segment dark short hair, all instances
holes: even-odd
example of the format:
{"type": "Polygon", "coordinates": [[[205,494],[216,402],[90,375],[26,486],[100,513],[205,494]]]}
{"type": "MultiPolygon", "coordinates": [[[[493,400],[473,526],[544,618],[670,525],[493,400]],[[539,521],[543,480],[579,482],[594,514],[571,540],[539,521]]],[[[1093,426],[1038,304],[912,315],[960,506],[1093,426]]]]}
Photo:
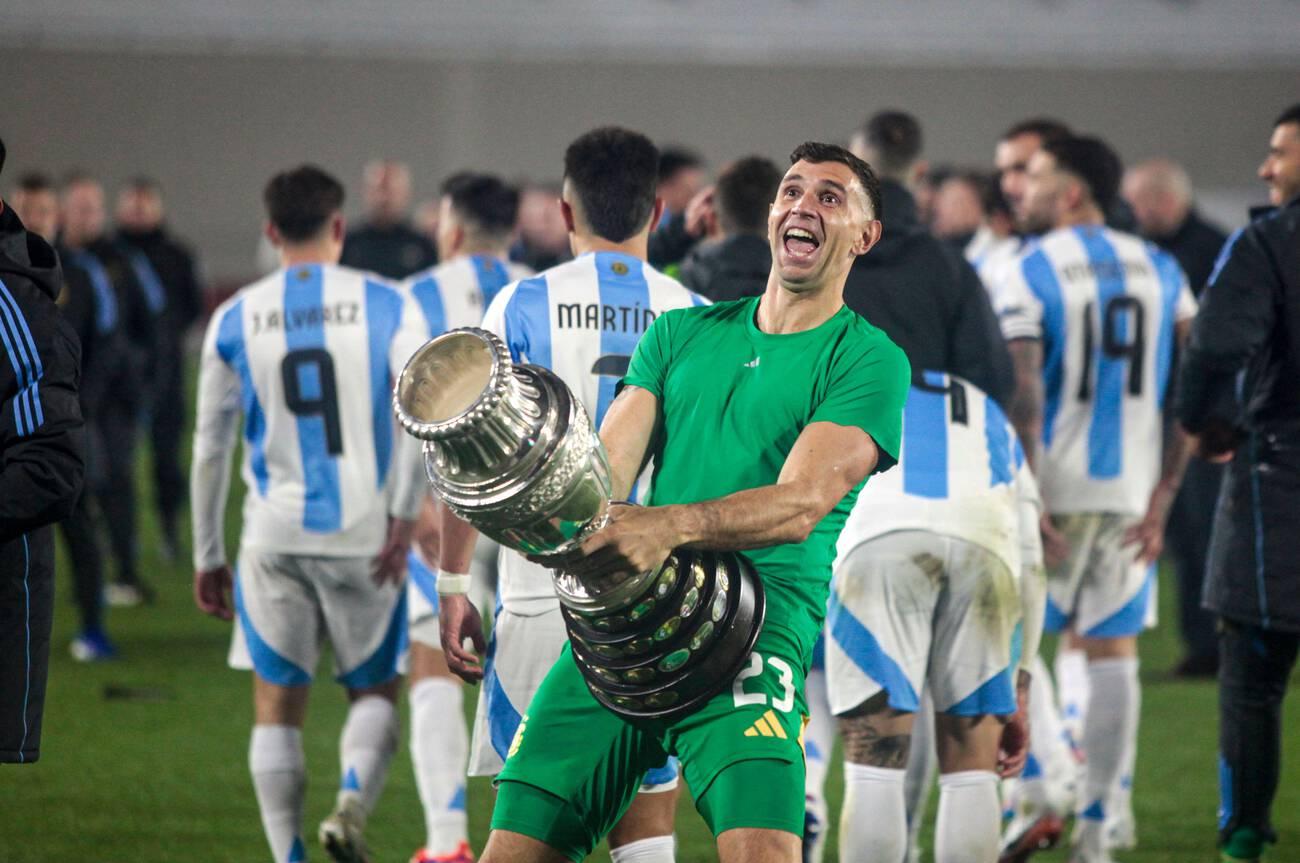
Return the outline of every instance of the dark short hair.
{"type": "Polygon", "coordinates": [[[703,168],[703,159],[696,153],[686,148],[669,146],[660,151],[657,170],[657,180],[661,183],[666,181],[682,170],[698,168],[703,168]]]}
{"type": "Polygon", "coordinates": [[[1068,125],[1053,118],[1045,117],[1033,117],[1018,122],[1009,127],[1000,137],[999,141],[1008,141],[1024,135],[1036,135],[1044,144],[1070,137],[1072,133],[1068,125]]]}
{"type": "Polygon", "coordinates": [[[302,242],[316,237],[332,216],[342,208],[344,197],[344,188],[334,177],[315,165],[305,164],[296,168],[279,173],[272,177],[264,189],[263,198],[269,219],[284,239],[290,242],[302,242]]]}
{"type": "Polygon", "coordinates": [[[872,152],[880,171],[889,175],[899,174],[912,165],[919,157],[922,151],[922,131],[918,120],[911,114],[898,110],[887,110],[878,112],[867,119],[860,130],[872,152]]]}
{"type": "Polygon", "coordinates": [[[66,172],[63,176],[60,185],[61,189],[65,191],[72,186],[83,184],[99,184],[99,180],[89,172],[83,169],[75,168],[66,172]]]}
{"type": "Polygon", "coordinates": [[[879,179],[870,165],[842,146],[817,142],[806,142],[795,148],[789,159],[792,165],[800,161],[806,161],[812,163],[837,162],[849,166],[861,182],[870,204],[872,217],[878,220],[883,219],[883,206],[879,179]]]}
{"type": "Polygon", "coordinates": [[[55,185],[50,175],[36,171],[29,171],[19,176],[16,188],[22,192],[30,194],[44,192],[54,193],[55,185]]]}
{"type": "Polygon", "coordinates": [[[514,229],[517,221],[520,197],[518,189],[506,183],[497,176],[472,172],[460,172],[449,177],[442,185],[441,194],[451,199],[451,206],[461,220],[472,226],[474,231],[495,237],[509,235],[514,229]]]}
{"type": "Polygon", "coordinates": [[[135,175],[128,180],[125,184],[125,188],[138,192],[146,192],[161,196],[161,185],[157,179],[147,175],[135,175]]]}
{"type": "Polygon", "coordinates": [[[972,172],[972,176],[979,179],[978,187],[980,190],[983,207],[987,215],[1001,214],[1010,217],[1013,211],[1010,204],[1002,192],[1001,185],[998,181],[996,173],[992,174],[980,172],[972,172]]]}
{"type": "Polygon", "coordinates": [[[644,228],[653,214],[658,174],[659,152],[650,139],[640,133],[619,127],[607,126],[587,132],[572,142],[564,153],[565,177],[571,185],[580,205],[585,222],[595,234],[611,242],[622,242],[644,228]]]}
{"type": "Polygon", "coordinates": [[[749,156],[732,163],[718,176],[715,193],[715,206],[722,229],[726,233],[749,232],[762,232],[783,175],[775,162],[760,156],[749,156]]]}
{"type": "MultiPolygon", "coordinates": [[[[1291,123],[1300,124],[1300,102],[1292,105],[1280,114],[1274,123],[1274,127],[1291,123]]],[[[2,162],[2,155],[0,155],[0,162],[2,162]]]]}
{"type": "Polygon", "coordinates": [[[6,158],[7,152],[3,139],[0,137],[0,172],[2,172],[6,158]]]}
{"type": "Polygon", "coordinates": [[[1099,138],[1090,136],[1070,136],[1063,139],[1045,143],[1043,148],[1055,161],[1058,168],[1079,178],[1086,186],[1092,199],[1104,212],[1108,212],[1117,197],[1123,169],[1121,161],[1113,149],[1099,138]]]}

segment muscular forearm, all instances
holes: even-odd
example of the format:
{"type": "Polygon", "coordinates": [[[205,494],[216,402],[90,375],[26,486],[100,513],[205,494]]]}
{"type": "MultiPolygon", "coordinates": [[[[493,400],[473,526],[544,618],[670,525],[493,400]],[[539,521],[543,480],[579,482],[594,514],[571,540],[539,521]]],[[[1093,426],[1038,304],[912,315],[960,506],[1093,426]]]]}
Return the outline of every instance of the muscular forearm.
{"type": "Polygon", "coordinates": [[[776,484],[742,491],[720,498],[693,504],[668,507],[675,530],[681,541],[676,545],[715,550],[744,550],[803,541],[844,494],[829,500],[829,495],[809,482],[776,484]]]}

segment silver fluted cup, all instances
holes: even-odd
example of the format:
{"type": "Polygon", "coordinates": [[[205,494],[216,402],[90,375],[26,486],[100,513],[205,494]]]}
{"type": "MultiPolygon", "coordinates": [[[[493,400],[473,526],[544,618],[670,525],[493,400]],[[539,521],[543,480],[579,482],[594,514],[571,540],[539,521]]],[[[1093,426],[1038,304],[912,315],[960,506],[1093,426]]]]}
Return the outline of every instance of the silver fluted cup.
{"type": "MultiPolygon", "coordinates": [[[[588,414],[561,379],[544,367],[513,363],[504,344],[492,332],[462,327],[428,341],[408,362],[395,387],[394,408],[405,431],[424,441],[425,470],[436,493],[452,511],[506,547],[534,555],[561,555],[572,550],[607,523],[612,494],[608,460],[588,414]]],[[[691,712],[731,682],[756,640],[764,614],[764,593],[756,574],[743,556],[679,548],[658,569],[619,578],[581,578],[554,570],[554,582],[577,664],[594,696],[610,710],[629,718],[671,718],[691,712]]]]}

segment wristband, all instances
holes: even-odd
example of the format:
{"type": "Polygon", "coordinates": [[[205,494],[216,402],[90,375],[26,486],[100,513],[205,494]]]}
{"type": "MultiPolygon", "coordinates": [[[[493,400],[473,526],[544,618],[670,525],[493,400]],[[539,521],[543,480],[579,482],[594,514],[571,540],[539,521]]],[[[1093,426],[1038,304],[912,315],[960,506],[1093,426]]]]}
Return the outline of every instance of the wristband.
{"type": "Polygon", "coordinates": [[[467,594],[471,586],[472,576],[467,573],[462,574],[440,571],[437,576],[436,585],[438,594],[455,595],[467,594]]]}

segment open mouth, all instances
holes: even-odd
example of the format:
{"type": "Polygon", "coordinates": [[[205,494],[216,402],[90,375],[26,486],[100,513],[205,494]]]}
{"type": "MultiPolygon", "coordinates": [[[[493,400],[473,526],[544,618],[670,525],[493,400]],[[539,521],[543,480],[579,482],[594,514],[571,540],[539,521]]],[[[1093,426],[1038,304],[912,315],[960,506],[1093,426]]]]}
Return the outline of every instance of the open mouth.
{"type": "Polygon", "coordinates": [[[797,227],[790,227],[783,233],[783,245],[786,252],[795,257],[808,257],[819,247],[820,243],[814,234],[809,230],[797,227]]]}

